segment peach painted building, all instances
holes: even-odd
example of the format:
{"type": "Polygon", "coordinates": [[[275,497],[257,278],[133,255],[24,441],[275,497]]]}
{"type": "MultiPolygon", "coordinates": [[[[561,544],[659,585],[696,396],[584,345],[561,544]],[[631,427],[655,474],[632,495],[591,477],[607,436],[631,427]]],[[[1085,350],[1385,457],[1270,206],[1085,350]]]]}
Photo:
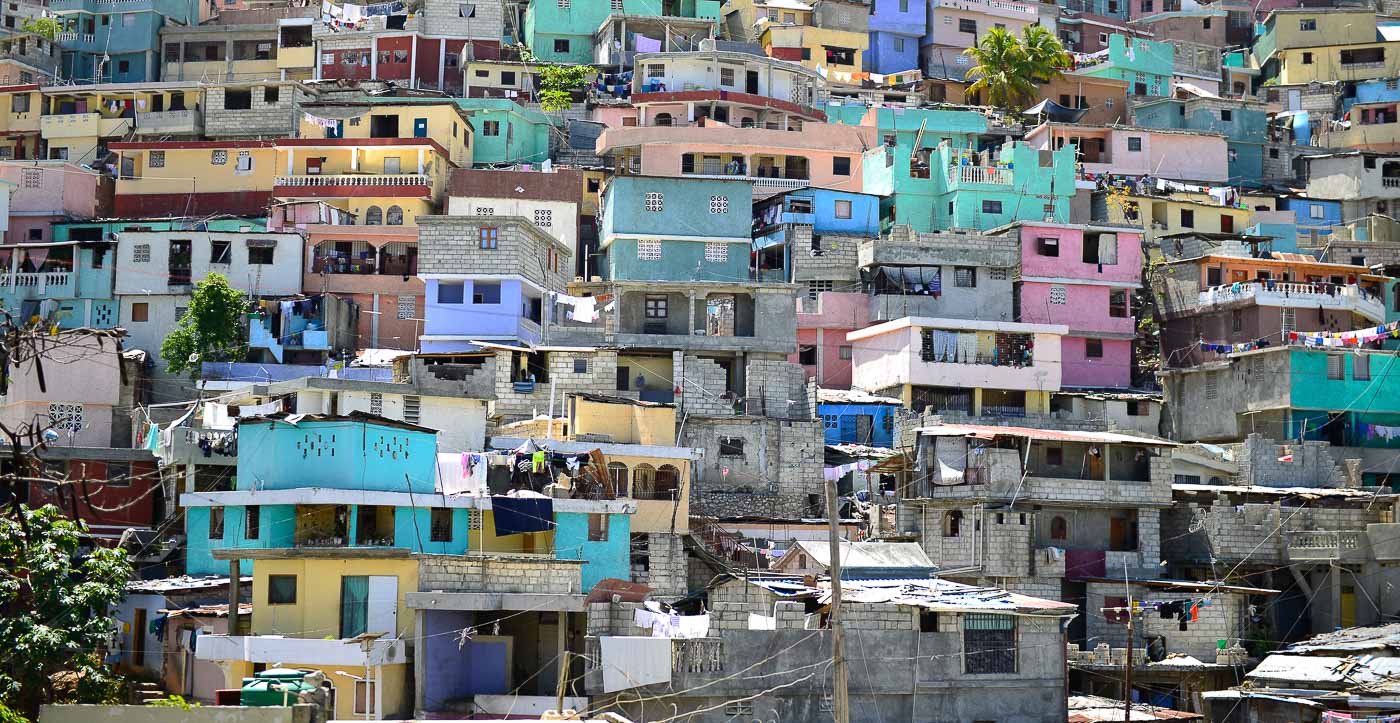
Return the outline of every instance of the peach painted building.
{"type": "Polygon", "coordinates": [[[1132,347],[1136,329],[1132,298],[1140,287],[1143,259],[1140,229],[1121,226],[1020,222],[990,232],[1019,236],[1021,246],[1017,321],[1036,324],[1064,324],[1069,332],[1061,340],[1062,385],[1069,387],[1128,387],[1132,385],[1132,347]]]}
{"type": "Polygon", "coordinates": [[[789,356],[789,361],[803,365],[807,378],[817,378],[819,386],[843,389],[850,388],[852,381],[852,345],[846,339],[847,333],[869,326],[870,296],[860,292],[826,292],[819,292],[815,300],[808,297],[799,298],[797,317],[797,341],[800,352],[789,356]]]}
{"type": "Polygon", "coordinates": [[[64,161],[39,160],[35,161],[0,161],[0,180],[14,185],[10,190],[10,222],[4,236],[5,244],[55,241],[51,234],[51,223],[111,216],[113,184],[110,178],[96,171],[64,161]]]}
{"type": "Polygon", "coordinates": [[[889,193],[890,177],[883,146],[879,143],[875,127],[812,123],[804,125],[801,132],[735,127],[708,121],[702,126],[672,127],[623,127],[606,129],[597,141],[597,153],[613,157],[620,174],[672,177],[733,178],[753,181],[755,193],[767,194],[809,186],[867,193],[889,193]]]}
{"type": "Polygon", "coordinates": [[[1082,172],[1088,174],[1111,173],[1132,176],[1150,175],[1159,178],[1188,181],[1225,183],[1229,178],[1229,152],[1225,135],[1192,131],[1153,129],[1113,125],[1101,126],[1055,123],[1044,123],[1026,132],[1025,142],[1038,150],[1059,149],[1067,145],[1076,146],[1082,172]]]}
{"type": "Polygon", "coordinates": [[[417,277],[418,245],[418,227],[412,226],[311,224],[305,227],[306,236],[303,288],[307,294],[328,293],[353,300],[360,308],[357,332],[357,347],[413,350],[422,329],[424,300],[424,282],[417,277]]]}

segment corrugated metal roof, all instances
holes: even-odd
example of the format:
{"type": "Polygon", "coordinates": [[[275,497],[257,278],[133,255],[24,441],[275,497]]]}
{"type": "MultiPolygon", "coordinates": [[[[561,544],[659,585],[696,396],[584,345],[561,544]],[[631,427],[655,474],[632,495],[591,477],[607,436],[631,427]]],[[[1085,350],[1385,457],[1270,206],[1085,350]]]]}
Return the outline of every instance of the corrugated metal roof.
{"type": "Polygon", "coordinates": [[[1017,437],[1037,440],[1111,444],[1134,444],[1152,446],[1174,447],[1180,445],[1169,440],[1137,436],[1111,432],[1089,432],[1070,430],[1053,430],[1008,426],[956,424],[945,424],[918,428],[913,431],[926,436],[959,436],[986,439],[992,439],[998,437],[1017,437]]]}
{"type": "MultiPolygon", "coordinates": [[[[934,564],[919,544],[910,542],[856,542],[840,541],[841,566],[869,568],[887,567],[892,568],[936,568],[934,564]]],[[[794,544],[822,567],[830,567],[830,544],[824,541],[799,541],[794,544]]]]}

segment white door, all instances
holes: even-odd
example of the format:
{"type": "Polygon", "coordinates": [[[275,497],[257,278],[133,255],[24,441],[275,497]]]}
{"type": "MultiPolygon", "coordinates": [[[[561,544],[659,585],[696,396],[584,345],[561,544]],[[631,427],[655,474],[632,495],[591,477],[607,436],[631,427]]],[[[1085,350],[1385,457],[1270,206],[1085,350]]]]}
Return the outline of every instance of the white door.
{"type": "Polygon", "coordinates": [[[392,156],[383,158],[383,173],[388,175],[401,173],[401,158],[392,156]]]}
{"type": "Polygon", "coordinates": [[[369,576],[366,633],[386,633],[393,636],[397,631],[397,605],[398,599],[397,576],[369,576]]]}
{"type": "Polygon", "coordinates": [[[1294,111],[1301,110],[1301,90],[1288,90],[1288,105],[1287,110],[1292,110],[1294,111]]]}

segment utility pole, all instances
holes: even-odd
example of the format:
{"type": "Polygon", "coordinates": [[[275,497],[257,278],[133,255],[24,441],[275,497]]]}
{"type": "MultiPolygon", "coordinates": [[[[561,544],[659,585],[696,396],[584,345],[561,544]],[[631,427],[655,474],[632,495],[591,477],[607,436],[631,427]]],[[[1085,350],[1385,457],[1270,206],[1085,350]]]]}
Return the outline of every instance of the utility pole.
{"type": "Polygon", "coordinates": [[[832,593],[830,620],[832,631],[833,687],[833,711],[835,723],[849,723],[849,716],[846,660],[844,650],[844,633],[840,619],[841,604],[840,531],[837,488],[834,480],[826,480],[826,488],[830,559],[829,567],[832,593]]]}
{"type": "Polygon", "coordinates": [[[1127,583],[1126,566],[1125,562],[1125,586],[1128,590],[1127,603],[1126,655],[1124,677],[1124,721],[1131,721],[1132,699],[1133,661],[1133,639],[1134,625],[1133,614],[1134,608],[1130,588],[1127,583]]]}

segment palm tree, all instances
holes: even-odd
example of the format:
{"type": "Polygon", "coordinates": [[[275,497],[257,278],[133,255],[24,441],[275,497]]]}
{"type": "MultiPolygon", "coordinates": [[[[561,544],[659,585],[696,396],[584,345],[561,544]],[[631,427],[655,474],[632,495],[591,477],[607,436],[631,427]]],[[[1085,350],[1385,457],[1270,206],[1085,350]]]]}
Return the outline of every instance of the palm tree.
{"type": "Polygon", "coordinates": [[[984,35],[978,45],[963,52],[976,62],[966,76],[975,80],[968,89],[969,94],[980,94],[985,90],[987,103],[1013,112],[1019,110],[1037,96],[1036,83],[1048,81],[1060,75],[1061,69],[1069,67],[1071,59],[1059,41],[1046,28],[1039,26],[1026,26],[1020,39],[1002,28],[993,28],[984,35]]]}

